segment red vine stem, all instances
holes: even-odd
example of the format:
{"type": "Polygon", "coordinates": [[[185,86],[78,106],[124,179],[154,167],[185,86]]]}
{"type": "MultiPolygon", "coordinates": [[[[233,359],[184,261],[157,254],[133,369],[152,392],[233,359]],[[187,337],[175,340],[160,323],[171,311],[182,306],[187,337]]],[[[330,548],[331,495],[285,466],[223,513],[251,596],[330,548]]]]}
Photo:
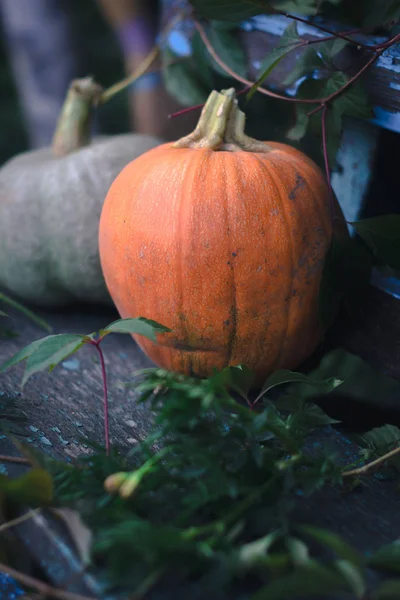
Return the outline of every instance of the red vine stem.
{"type": "MultiPolygon", "coordinates": [[[[327,104],[348,89],[379,57],[389,46],[400,40],[400,33],[384,44],[385,46],[374,52],[373,56],[366,62],[364,66],[339,89],[328,96],[316,99],[312,99],[294,98],[275,93],[265,88],[258,87],[257,91],[271,97],[283,100],[290,102],[306,104],[317,104],[322,105],[327,104]]],[[[232,69],[219,57],[207,36],[204,27],[197,21],[193,22],[202,40],[210,54],[223,70],[233,78],[248,86],[253,86],[255,83],[241,76],[232,69]]]]}
{"type": "Polygon", "coordinates": [[[103,338],[96,339],[89,338],[84,341],[96,348],[99,355],[102,376],[103,388],[103,404],[104,420],[104,424],[105,446],[106,454],[109,455],[110,451],[109,428],[109,410],[108,393],[107,376],[104,358],[104,354],[100,345],[103,338]]]}
{"type": "Polygon", "coordinates": [[[107,456],[110,452],[109,427],[109,411],[108,394],[107,377],[105,365],[104,356],[102,349],[100,345],[100,341],[97,341],[96,348],[99,354],[100,361],[102,374],[103,386],[103,396],[104,418],[105,447],[107,456]]]}
{"type": "MultiPolygon", "coordinates": [[[[324,32],[332,36],[328,39],[340,38],[352,44],[366,49],[373,50],[379,49],[383,45],[370,45],[362,43],[347,37],[348,35],[360,33],[360,30],[354,30],[343,32],[335,32],[321,25],[315,23],[304,18],[281,11],[275,8],[274,13],[307,25],[314,28],[324,32]]],[[[320,41],[325,41],[329,38],[325,38],[320,41]]]]}

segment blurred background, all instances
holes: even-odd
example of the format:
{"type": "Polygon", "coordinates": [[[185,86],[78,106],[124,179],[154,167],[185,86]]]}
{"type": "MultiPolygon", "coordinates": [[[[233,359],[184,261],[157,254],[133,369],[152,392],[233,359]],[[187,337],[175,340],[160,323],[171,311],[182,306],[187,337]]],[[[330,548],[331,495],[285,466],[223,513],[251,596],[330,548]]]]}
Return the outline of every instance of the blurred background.
{"type": "MultiPolygon", "coordinates": [[[[103,13],[97,0],[45,0],[45,9],[55,5],[56,12],[48,15],[39,22],[35,22],[37,11],[27,15],[25,41],[29,43],[29,34],[37,27],[36,32],[39,37],[46,36],[46,44],[42,44],[45,52],[55,35],[58,48],[64,47],[67,52],[53,54],[52,61],[46,58],[46,66],[41,74],[38,69],[38,79],[51,85],[56,105],[51,108],[51,115],[47,114],[41,136],[36,124],[30,124],[24,111],[24,102],[40,103],[40,99],[36,97],[35,92],[39,87],[31,90],[30,99],[25,98],[19,78],[30,76],[25,60],[26,47],[17,48],[21,38],[12,37],[8,20],[15,16],[11,6],[24,8],[29,4],[38,6],[43,0],[0,0],[0,92],[0,164],[13,155],[30,147],[46,145],[50,142],[54,123],[54,115],[58,114],[60,105],[66,93],[65,82],[73,78],[92,74],[105,88],[123,78],[125,74],[123,57],[116,35],[103,13]],[[52,37],[50,23],[54,28],[52,37]],[[68,27],[68,38],[64,33],[68,27]]],[[[109,104],[105,104],[99,113],[96,125],[101,132],[111,134],[126,131],[130,129],[129,108],[129,98],[127,93],[120,93],[109,104]]],[[[27,95],[31,86],[29,81],[25,87],[27,95]]],[[[23,31],[23,23],[18,23],[18,29],[23,31]]]]}

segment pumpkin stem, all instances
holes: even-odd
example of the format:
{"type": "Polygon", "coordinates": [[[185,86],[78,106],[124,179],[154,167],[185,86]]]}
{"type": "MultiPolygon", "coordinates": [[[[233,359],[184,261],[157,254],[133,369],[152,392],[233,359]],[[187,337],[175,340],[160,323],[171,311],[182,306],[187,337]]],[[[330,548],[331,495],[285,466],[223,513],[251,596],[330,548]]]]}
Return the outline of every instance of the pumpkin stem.
{"type": "Polygon", "coordinates": [[[181,148],[208,148],[216,151],[220,150],[229,151],[267,152],[271,149],[266,143],[258,141],[246,135],[244,131],[245,127],[245,114],[239,109],[235,89],[231,88],[220,92],[213,90],[204,106],[196,128],[193,132],[174,143],[172,147],[181,148]]]}
{"type": "Polygon", "coordinates": [[[91,143],[91,120],[93,109],[99,102],[103,89],[101,86],[95,83],[92,77],[85,77],[87,78],[77,79],[72,81],[69,88],[66,99],[62,108],[53,139],[52,148],[55,155],[62,156],[70,153],[91,143]]]}

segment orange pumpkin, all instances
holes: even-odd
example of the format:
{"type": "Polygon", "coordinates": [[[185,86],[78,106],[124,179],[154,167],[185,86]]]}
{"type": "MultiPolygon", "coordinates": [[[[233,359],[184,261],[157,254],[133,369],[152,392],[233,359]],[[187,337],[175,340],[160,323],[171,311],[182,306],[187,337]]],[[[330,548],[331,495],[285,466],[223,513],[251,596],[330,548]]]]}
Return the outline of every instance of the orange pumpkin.
{"type": "Polygon", "coordinates": [[[325,256],[331,241],[333,229],[328,189],[320,169],[303,153],[287,145],[253,140],[244,134],[245,116],[238,108],[234,89],[210,95],[194,132],[177,142],[164,144],[147,152],[127,165],[117,177],[108,192],[101,215],[99,237],[101,265],[108,289],[121,317],[150,317],[173,331],[159,336],[157,345],[139,336],[134,336],[140,347],[158,365],[169,370],[204,377],[229,365],[245,365],[255,372],[257,385],[277,368],[295,368],[314,351],[323,334],[318,315],[318,293],[325,256]]]}

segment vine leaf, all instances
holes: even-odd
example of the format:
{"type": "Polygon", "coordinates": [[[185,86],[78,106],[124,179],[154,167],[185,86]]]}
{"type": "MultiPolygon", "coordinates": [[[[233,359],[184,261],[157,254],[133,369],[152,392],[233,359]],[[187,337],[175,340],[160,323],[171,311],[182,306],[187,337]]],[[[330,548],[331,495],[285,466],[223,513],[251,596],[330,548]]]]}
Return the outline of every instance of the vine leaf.
{"type": "Polygon", "coordinates": [[[264,384],[256,400],[258,400],[272,389],[277,386],[290,383],[298,383],[310,385],[317,388],[321,392],[328,393],[337,387],[342,383],[342,380],[334,378],[323,380],[317,380],[307,375],[300,373],[287,370],[278,370],[269,377],[264,384]]]}
{"type": "MultiPolygon", "coordinates": [[[[400,444],[400,429],[393,425],[387,424],[383,426],[375,428],[365,433],[352,436],[355,441],[362,447],[372,451],[377,456],[382,456],[400,444]]],[[[400,456],[395,456],[387,461],[399,470],[400,470],[400,456]]]]}
{"type": "Polygon", "coordinates": [[[191,106],[204,103],[208,97],[209,91],[207,84],[202,81],[201,74],[197,69],[193,57],[188,59],[183,62],[181,61],[171,64],[179,58],[171,49],[167,48],[162,52],[162,60],[163,64],[162,73],[165,86],[168,92],[184,106],[191,106]]]}
{"type": "Polygon", "coordinates": [[[371,556],[368,561],[369,566],[379,570],[390,572],[396,574],[400,574],[400,540],[397,540],[392,543],[382,547],[371,556]]]}
{"type": "Polygon", "coordinates": [[[359,553],[348,544],[343,538],[331,531],[313,526],[306,525],[301,527],[301,530],[318,542],[331,550],[342,559],[355,566],[361,568],[363,564],[363,560],[359,553]]]}
{"type": "Polygon", "coordinates": [[[169,332],[172,330],[152,320],[141,317],[136,318],[119,319],[110,324],[99,332],[100,336],[103,337],[111,333],[134,334],[141,335],[155,342],[157,341],[156,334],[169,332]]]}
{"type": "Polygon", "coordinates": [[[314,15],[316,11],[317,7],[317,0],[276,0],[270,3],[273,7],[280,10],[289,12],[300,15],[314,15]]]}
{"type": "Polygon", "coordinates": [[[349,590],[349,585],[341,573],[336,570],[323,565],[313,560],[309,560],[308,563],[298,566],[294,572],[288,574],[284,577],[277,579],[266,586],[253,596],[252,600],[286,600],[287,597],[293,598],[300,596],[323,594],[328,590],[331,594],[337,592],[349,590]]]}
{"type": "Polygon", "coordinates": [[[394,214],[388,214],[351,223],[359,235],[374,253],[376,257],[394,269],[400,269],[400,215],[394,214]]]}
{"type": "Polygon", "coordinates": [[[36,468],[29,471],[20,477],[11,479],[4,475],[0,475],[0,490],[9,498],[22,504],[28,504],[31,506],[38,506],[49,505],[53,499],[53,488],[52,479],[49,473],[45,469],[36,468]]]}
{"type": "MultiPolygon", "coordinates": [[[[373,118],[374,114],[368,100],[368,98],[360,82],[356,81],[349,86],[346,90],[333,100],[332,105],[333,109],[341,115],[345,114],[349,116],[365,119],[373,118]]],[[[349,81],[349,77],[340,71],[336,71],[329,77],[323,90],[323,95],[328,96],[337,92],[349,81]]]]}
{"type": "Polygon", "coordinates": [[[315,48],[308,46],[305,49],[296,60],[295,64],[290,72],[286,77],[284,81],[284,85],[292,85],[304,77],[313,73],[316,69],[320,69],[323,63],[315,48]]]}
{"type": "Polygon", "coordinates": [[[382,583],[377,590],[375,590],[371,596],[371,600],[397,600],[400,596],[400,579],[395,579],[393,580],[389,580],[382,583]]]}
{"type": "MultiPolygon", "coordinates": [[[[218,27],[218,23],[211,22],[208,32],[208,37],[210,42],[216,53],[222,60],[226,64],[239,75],[245,78],[247,75],[247,62],[245,54],[234,32],[228,30],[224,28],[218,27]]],[[[228,74],[219,65],[210,54],[206,48],[207,57],[214,71],[226,78],[228,74]]]]}
{"type": "Polygon", "coordinates": [[[341,574],[347,582],[350,588],[354,594],[356,598],[362,600],[365,596],[366,589],[366,585],[362,569],[358,567],[349,561],[347,560],[341,559],[334,562],[336,568],[341,574]]]}
{"type": "Polygon", "coordinates": [[[3,372],[9,368],[25,360],[26,360],[25,370],[22,381],[22,387],[33,374],[45,370],[51,370],[66,358],[77,351],[83,344],[87,336],[76,334],[59,334],[45,337],[33,342],[18,352],[0,367],[0,372],[3,372]]]}
{"type": "Polygon", "coordinates": [[[202,16],[209,19],[214,19],[224,21],[241,21],[250,18],[259,14],[271,12],[271,3],[266,0],[190,0],[190,2],[197,12],[202,16]]]}
{"type": "Polygon", "coordinates": [[[282,59],[295,48],[299,45],[299,38],[297,28],[297,24],[294,20],[285,30],[281,38],[280,44],[276,47],[272,49],[264,59],[260,67],[260,74],[255,82],[252,86],[247,95],[247,100],[250,100],[254,94],[268,76],[282,59]]]}
{"type": "Polygon", "coordinates": [[[247,400],[249,391],[254,380],[254,373],[250,369],[243,365],[236,366],[232,366],[225,368],[222,372],[223,375],[226,375],[227,379],[227,385],[228,385],[245,399],[247,400]]]}

